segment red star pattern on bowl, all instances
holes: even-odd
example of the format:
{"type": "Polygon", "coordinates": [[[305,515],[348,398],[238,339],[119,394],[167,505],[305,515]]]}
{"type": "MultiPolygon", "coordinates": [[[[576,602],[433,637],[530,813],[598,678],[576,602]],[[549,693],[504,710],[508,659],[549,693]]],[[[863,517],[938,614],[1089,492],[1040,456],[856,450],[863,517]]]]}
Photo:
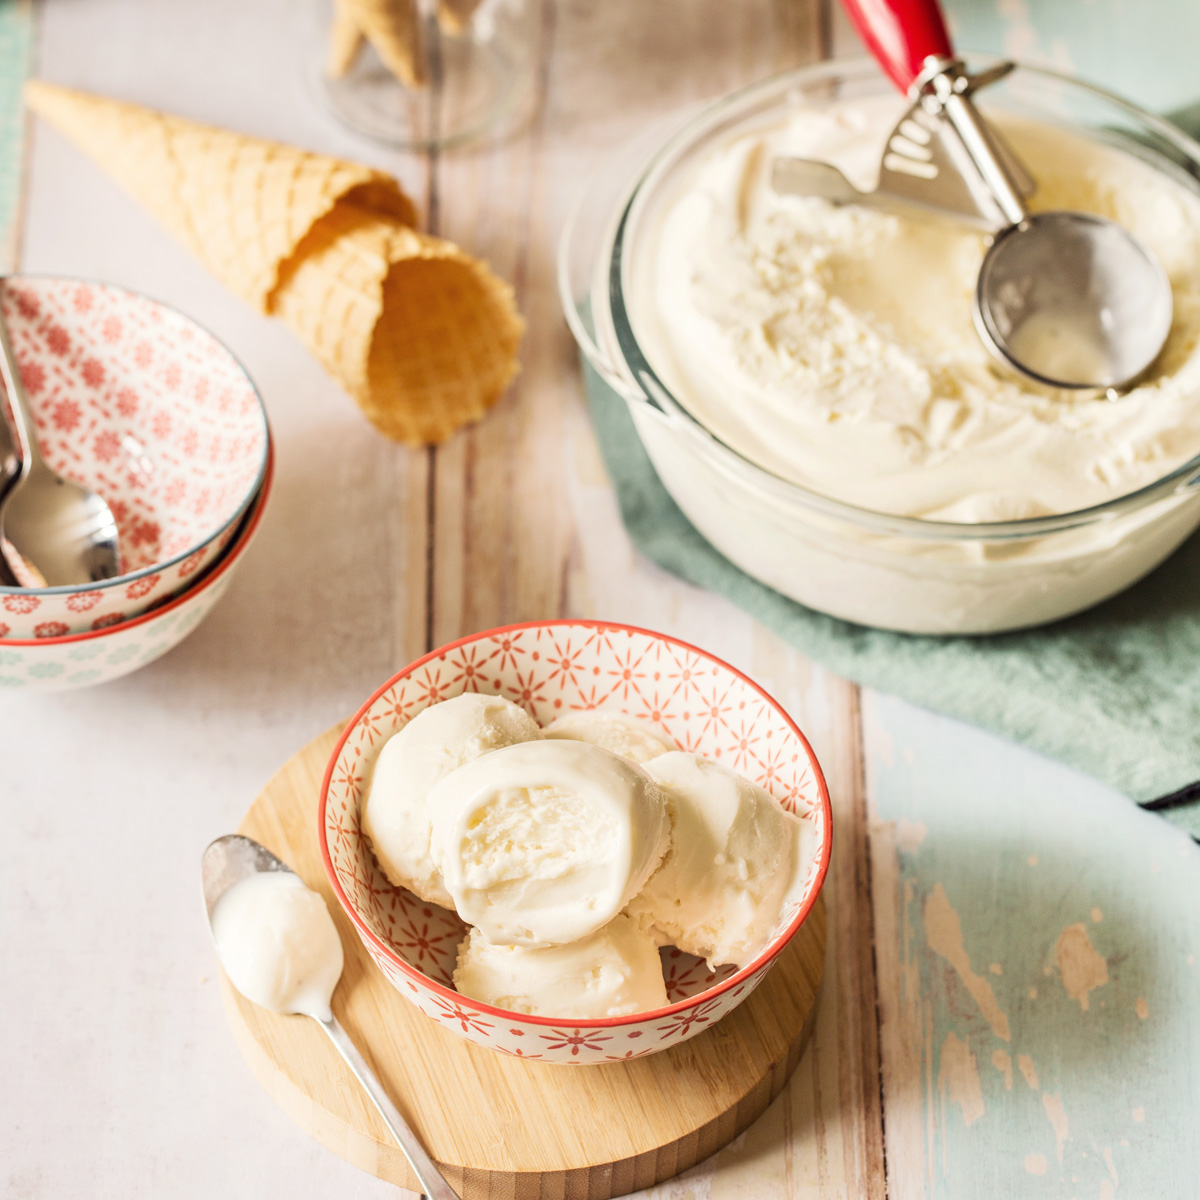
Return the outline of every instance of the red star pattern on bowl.
{"type": "Polygon", "coordinates": [[[42,451],[53,469],[96,490],[108,501],[118,524],[124,575],[78,589],[41,589],[31,598],[0,588],[7,629],[0,639],[35,638],[35,627],[56,621],[72,634],[98,627],[95,622],[116,614],[126,621],[178,593],[197,572],[217,561],[262,484],[270,441],[264,411],[251,380],[227,349],[188,318],[152,300],[115,287],[69,279],[8,276],[0,300],[29,398],[42,451]],[[34,599],[36,610],[10,607],[12,600],[34,599]]]}
{"type": "Polygon", "coordinates": [[[552,621],[486,631],[439,649],[400,672],[375,694],[348,725],[328,764],[320,800],[318,833],[328,878],[375,962],[398,991],[430,1017],[471,1042],[515,1056],[576,1065],[628,1059],[668,1048],[709,1028],[751,994],[785,944],[803,924],[823,883],[829,860],[831,820],[827,787],[811,746],[781,707],[742,673],[693,646],[653,632],[600,622],[552,621]],[[763,952],[742,970],[729,965],[711,972],[704,962],[673,947],[662,950],[669,1007],[628,1017],[570,1023],[510,1012],[461,996],[451,986],[457,948],[468,928],[455,913],[429,904],[387,882],[370,852],[358,826],[359,805],[375,759],[385,741],[425,707],[466,691],[500,694],[521,704],[542,724],[567,711],[599,708],[642,720],[687,749],[725,763],[767,789],[808,825],[810,855],[792,883],[784,910],[763,952]]]}

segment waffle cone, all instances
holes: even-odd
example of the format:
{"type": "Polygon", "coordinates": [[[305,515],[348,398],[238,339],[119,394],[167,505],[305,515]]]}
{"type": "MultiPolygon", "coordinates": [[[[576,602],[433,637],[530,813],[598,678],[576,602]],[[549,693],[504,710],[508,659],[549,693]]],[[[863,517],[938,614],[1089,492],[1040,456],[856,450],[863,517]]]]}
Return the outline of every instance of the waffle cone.
{"type": "Polygon", "coordinates": [[[512,291],[483,264],[449,242],[416,232],[396,221],[345,204],[338,209],[280,287],[278,312],[348,390],[377,429],[392,439],[409,444],[439,443],[465,424],[481,418],[500,397],[518,369],[516,355],[524,325],[514,308],[512,291]]]}
{"type": "Polygon", "coordinates": [[[440,0],[437,15],[440,26],[446,33],[454,35],[461,34],[469,24],[482,0],[440,0]]]}
{"type": "Polygon", "coordinates": [[[331,26],[329,52],[326,67],[326,74],[332,78],[339,78],[345,75],[352,65],[360,50],[364,39],[352,13],[340,3],[335,6],[334,18],[331,26]]]}
{"type": "Polygon", "coordinates": [[[390,176],[362,165],[323,156],[99,96],[34,81],[25,86],[29,106],[82,149],[199,258],[222,282],[262,311],[271,312],[279,280],[305,238],[339,203],[346,200],[406,223],[415,223],[414,207],[390,176]]]}
{"type": "Polygon", "coordinates": [[[421,51],[419,17],[415,0],[335,0],[339,17],[351,21],[372,45],[387,68],[405,85],[415,86],[425,82],[425,72],[421,51]]]}
{"type": "Polygon", "coordinates": [[[84,93],[34,82],[26,87],[31,106],[84,149],[227,284],[261,310],[282,317],[387,437],[411,444],[440,442],[493,406],[515,374],[523,322],[515,310],[512,289],[453,243],[415,232],[413,207],[392,178],[372,169],[84,93]]]}

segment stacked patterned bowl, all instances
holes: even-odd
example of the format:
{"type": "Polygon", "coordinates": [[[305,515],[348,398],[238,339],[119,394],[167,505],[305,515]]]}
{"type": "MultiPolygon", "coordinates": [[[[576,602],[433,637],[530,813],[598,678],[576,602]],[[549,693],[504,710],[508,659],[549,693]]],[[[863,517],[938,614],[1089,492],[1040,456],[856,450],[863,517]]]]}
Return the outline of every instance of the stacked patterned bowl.
{"type": "MultiPolygon", "coordinates": [[[[115,679],[159,657],[195,628],[222,595],[259,524],[271,484],[272,448],[265,413],[254,385],[231,353],[205,330],[164,305],[116,287],[69,279],[11,276],[3,287],[3,310],[33,412],[42,452],[53,469],[96,490],[108,503],[118,523],[123,571],[119,577],[79,587],[27,588],[0,585],[0,686],[44,690],[68,689],[115,679]]],[[[14,480],[14,461],[0,475],[0,496],[14,480]]]]}

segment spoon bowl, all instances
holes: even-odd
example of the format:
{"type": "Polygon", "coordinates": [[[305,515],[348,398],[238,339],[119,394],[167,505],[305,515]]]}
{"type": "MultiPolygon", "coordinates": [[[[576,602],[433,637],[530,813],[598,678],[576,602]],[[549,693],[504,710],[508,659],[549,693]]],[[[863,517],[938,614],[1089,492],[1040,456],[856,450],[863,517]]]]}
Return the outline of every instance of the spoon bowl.
{"type": "Polygon", "coordinates": [[[247,837],[235,834],[223,836],[211,842],[202,855],[202,885],[206,911],[210,924],[216,904],[231,887],[254,874],[273,871],[295,874],[287,864],[259,843],[247,837]]]}
{"type": "Polygon", "coordinates": [[[80,585],[115,578],[121,574],[117,527],[111,509],[99,495],[53,472],[38,459],[17,480],[0,506],[0,544],[5,560],[22,587],[37,588],[80,585]]]}
{"type": "MultiPolygon", "coordinates": [[[[387,1095],[382,1085],[335,1017],[305,1011],[293,1014],[311,1017],[324,1031],[368,1095],[413,1169],[427,1200],[462,1200],[442,1175],[408,1124],[387,1095]]],[[[234,834],[218,838],[207,847],[202,858],[202,886],[210,933],[214,933],[213,918],[217,904],[230,889],[256,875],[267,873],[295,874],[286,863],[253,839],[234,834]]]]}
{"type": "Polygon", "coordinates": [[[993,353],[1044,385],[1068,389],[1122,389],[1141,375],[1160,353],[1172,325],[1171,286],[1160,263],[1134,236],[1114,222],[1086,213],[1054,211],[1032,214],[999,235],[985,257],[978,280],[974,309],[976,328],[993,353]]]}
{"type": "Polygon", "coordinates": [[[33,419],[20,370],[0,306],[0,373],[8,396],[12,426],[20,453],[20,471],[0,502],[0,550],[19,585],[36,588],[81,585],[113,578],[122,574],[116,521],[107,503],[97,493],[56,473],[47,465],[39,450],[33,419]]]}

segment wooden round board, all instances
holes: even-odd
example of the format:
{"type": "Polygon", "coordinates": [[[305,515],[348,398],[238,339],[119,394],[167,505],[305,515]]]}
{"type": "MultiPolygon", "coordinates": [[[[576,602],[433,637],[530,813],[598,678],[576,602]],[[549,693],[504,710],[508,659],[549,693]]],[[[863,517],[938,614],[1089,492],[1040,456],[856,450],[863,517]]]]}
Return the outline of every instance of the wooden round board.
{"type": "MultiPolygon", "coordinates": [[[[340,727],[312,741],[275,774],[239,827],[287,861],[329,903],[345,947],[345,972],[332,1002],[336,1015],[463,1200],[505,1197],[514,1200],[605,1200],[667,1180],[724,1146],[753,1121],[782,1089],[809,1038],[823,969],[827,924],[822,900],[755,992],[715,1027],[672,1049],[625,1063],[576,1067],[522,1061],[472,1045],[427,1018],[386,982],[333,897],[323,870],[316,835],[318,789],[340,727]]],[[[241,1052],[270,1096],[303,1129],[338,1155],[381,1178],[416,1191],[416,1180],[359,1086],[316,1023],[305,1017],[278,1016],[245,1000],[222,978],[225,1008],[241,1052]]]]}

